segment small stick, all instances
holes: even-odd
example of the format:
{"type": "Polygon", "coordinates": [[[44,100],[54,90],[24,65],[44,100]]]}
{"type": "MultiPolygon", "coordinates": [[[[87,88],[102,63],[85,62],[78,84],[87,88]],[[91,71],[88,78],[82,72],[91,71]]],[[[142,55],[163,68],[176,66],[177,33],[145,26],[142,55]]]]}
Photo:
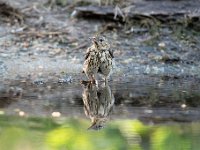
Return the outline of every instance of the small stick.
{"type": "Polygon", "coordinates": [[[84,43],[82,44],[77,47],[73,49],[72,50],[72,51],[80,49],[87,47],[88,44],[86,43],[84,43]]]}
{"type": "Polygon", "coordinates": [[[54,31],[50,32],[43,32],[37,31],[39,32],[35,31],[30,31],[26,32],[15,32],[12,34],[19,34],[20,35],[27,34],[40,36],[47,35],[57,35],[67,33],[67,31],[63,32],[59,31],[52,32],[54,31]]]}

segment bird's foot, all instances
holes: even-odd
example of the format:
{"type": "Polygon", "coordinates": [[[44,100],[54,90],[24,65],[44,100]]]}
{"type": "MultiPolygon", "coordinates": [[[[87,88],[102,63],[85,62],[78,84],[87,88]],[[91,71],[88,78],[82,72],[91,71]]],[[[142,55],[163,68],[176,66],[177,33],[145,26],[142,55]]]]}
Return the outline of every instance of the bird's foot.
{"type": "Polygon", "coordinates": [[[93,78],[90,82],[92,83],[90,84],[96,84],[96,80],[94,79],[93,78]]]}
{"type": "Polygon", "coordinates": [[[104,82],[106,86],[108,83],[108,81],[106,77],[105,76],[104,82]]]}
{"type": "Polygon", "coordinates": [[[84,85],[86,85],[90,84],[90,81],[81,80],[80,83],[84,85]]]}
{"type": "Polygon", "coordinates": [[[90,81],[81,80],[80,83],[84,85],[92,84],[97,85],[99,83],[95,80],[88,80],[90,81]]]}

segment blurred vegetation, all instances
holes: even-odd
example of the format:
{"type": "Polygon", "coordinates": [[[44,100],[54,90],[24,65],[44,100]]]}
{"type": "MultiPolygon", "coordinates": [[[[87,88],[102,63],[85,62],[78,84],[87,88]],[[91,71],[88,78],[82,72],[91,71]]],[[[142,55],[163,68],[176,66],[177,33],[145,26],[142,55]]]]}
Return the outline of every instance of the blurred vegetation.
{"type": "Polygon", "coordinates": [[[200,123],[181,124],[156,125],[155,126],[145,125],[137,120],[120,120],[114,121],[107,126],[103,129],[99,131],[91,130],[87,130],[88,125],[89,127],[89,122],[85,120],[67,119],[58,118],[60,120],[55,120],[47,118],[38,118],[18,117],[6,116],[2,115],[0,118],[0,144],[1,150],[17,150],[21,149],[32,150],[69,150],[92,150],[96,149],[113,150],[128,150],[133,149],[140,150],[144,149],[161,150],[183,150],[187,149],[196,150],[199,148],[200,144],[199,142],[200,138],[200,123]]]}

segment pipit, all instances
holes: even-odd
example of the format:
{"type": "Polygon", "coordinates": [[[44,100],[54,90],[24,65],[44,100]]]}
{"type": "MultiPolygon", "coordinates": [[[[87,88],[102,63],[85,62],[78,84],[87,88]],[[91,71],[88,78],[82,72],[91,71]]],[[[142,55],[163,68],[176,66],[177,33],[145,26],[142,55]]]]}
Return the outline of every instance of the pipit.
{"type": "Polygon", "coordinates": [[[86,75],[91,83],[96,83],[96,77],[97,73],[99,73],[103,75],[106,83],[107,83],[107,78],[108,78],[110,74],[112,69],[112,65],[113,55],[110,49],[110,45],[108,41],[105,37],[101,36],[96,36],[92,38],[92,44],[87,50],[83,67],[83,71],[86,75]]]}

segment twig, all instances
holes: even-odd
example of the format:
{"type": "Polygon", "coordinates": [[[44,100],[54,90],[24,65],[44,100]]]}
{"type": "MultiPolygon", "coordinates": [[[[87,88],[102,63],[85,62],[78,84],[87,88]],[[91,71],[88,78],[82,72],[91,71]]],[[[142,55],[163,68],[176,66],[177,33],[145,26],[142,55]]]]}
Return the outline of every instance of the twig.
{"type": "Polygon", "coordinates": [[[59,31],[49,31],[51,32],[45,31],[40,32],[42,31],[28,31],[26,32],[13,32],[13,34],[24,35],[28,35],[42,37],[52,35],[57,35],[69,33],[66,31],[61,31],[63,32],[59,31]]]}
{"type": "Polygon", "coordinates": [[[84,43],[73,49],[71,50],[74,51],[80,49],[86,48],[88,44],[86,41],[85,43],[84,43]]]}

